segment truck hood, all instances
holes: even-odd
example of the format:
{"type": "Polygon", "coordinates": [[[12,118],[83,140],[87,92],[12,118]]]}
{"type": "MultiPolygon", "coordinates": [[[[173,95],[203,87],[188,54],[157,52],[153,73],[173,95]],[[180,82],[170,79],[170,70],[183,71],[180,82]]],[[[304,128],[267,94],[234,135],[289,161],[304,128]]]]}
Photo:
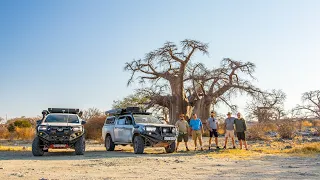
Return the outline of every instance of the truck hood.
{"type": "Polygon", "coordinates": [[[45,122],[40,125],[47,126],[71,126],[71,127],[75,126],[79,126],[82,124],[76,123],[47,123],[45,122]]]}
{"type": "Polygon", "coordinates": [[[149,123],[135,123],[140,126],[140,125],[143,126],[148,126],[163,127],[176,127],[173,125],[163,124],[149,123]]]}

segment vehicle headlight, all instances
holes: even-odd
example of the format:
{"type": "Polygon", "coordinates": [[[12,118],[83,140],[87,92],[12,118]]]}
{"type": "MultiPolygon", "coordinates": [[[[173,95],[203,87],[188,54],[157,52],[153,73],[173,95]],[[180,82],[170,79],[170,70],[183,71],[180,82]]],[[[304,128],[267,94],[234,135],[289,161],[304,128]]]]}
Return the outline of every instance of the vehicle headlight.
{"type": "Polygon", "coordinates": [[[39,126],[38,129],[38,131],[46,131],[47,130],[47,126],[39,126]]]}
{"type": "Polygon", "coordinates": [[[156,131],[156,127],[145,127],[145,130],[148,131],[156,131]]]}
{"type": "Polygon", "coordinates": [[[174,135],[177,131],[178,130],[174,127],[172,130],[172,132],[174,135]]]}
{"type": "Polygon", "coordinates": [[[168,131],[168,128],[163,128],[163,133],[168,133],[169,129],[168,131]]]}
{"type": "Polygon", "coordinates": [[[73,127],[72,130],[75,131],[82,131],[82,126],[78,126],[80,127],[73,127]]]}

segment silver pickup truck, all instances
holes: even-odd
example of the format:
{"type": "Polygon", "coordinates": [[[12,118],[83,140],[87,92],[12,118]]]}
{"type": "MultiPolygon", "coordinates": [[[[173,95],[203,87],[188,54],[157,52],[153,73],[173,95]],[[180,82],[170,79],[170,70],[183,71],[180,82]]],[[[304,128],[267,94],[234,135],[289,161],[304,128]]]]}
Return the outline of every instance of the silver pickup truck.
{"type": "Polygon", "coordinates": [[[176,146],[175,143],[177,132],[176,127],[172,125],[163,124],[159,119],[154,117],[150,113],[142,112],[139,108],[131,107],[127,107],[129,108],[107,111],[106,114],[110,116],[106,118],[105,123],[102,129],[102,137],[105,143],[106,151],[113,151],[116,145],[133,145],[134,153],[139,154],[143,153],[145,147],[164,147],[167,153],[171,153],[174,152],[176,146]]]}

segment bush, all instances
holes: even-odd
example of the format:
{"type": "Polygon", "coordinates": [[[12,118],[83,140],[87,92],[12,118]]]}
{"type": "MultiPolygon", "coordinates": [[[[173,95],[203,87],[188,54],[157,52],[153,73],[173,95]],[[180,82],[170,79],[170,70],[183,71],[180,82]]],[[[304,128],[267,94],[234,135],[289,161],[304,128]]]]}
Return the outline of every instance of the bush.
{"type": "Polygon", "coordinates": [[[98,117],[94,117],[88,120],[84,127],[86,132],[86,139],[99,140],[101,139],[102,133],[102,128],[104,124],[106,117],[104,116],[100,116],[98,117]]]}
{"type": "Polygon", "coordinates": [[[220,135],[224,135],[225,133],[225,123],[219,123],[218,126],[219,126],[218,129],[218,134],[220,135]]]}
{"type": "Polygon", "coordinates": [[[34,138],[35,134],[35,129],[30,127],[26,128],[21,128],[17,127],[15,133],[15,137],[14,137],[15,139],[24,140],[32,140],[34,138]]]}
{"type": "Polygon", "coordinates": [[[29,128],[33,125],[29,122],[31,121],[25,120],[17,120],[14,122],[14,126],[21,128],[29,128]]]}
{"type": "Polygon", "coordinates": [[[258,123],[248,128],[247,133],[247,139],[250,140],[263,140],[267,139],[266,134],[265,136],[266,131],[264,130],[266,130],[265,125],[264,123],[258,123]]]}
{"type": "Polygon", "coordinates": [[[14,132],[15,131],[15,127],[14,124],[10,123],[12,124],[8,124],[10,125],[7,127],[7,129],[9,132],[14,132]]]}
{"type": "Polygon", "coordinates": [[[278,131],[277,131],[281,138],[288,139],[290,139],[294,137],[295,135],[296,127],[296,123],[289,121],[282,121],[278,123],[278,131]]]}
{"type": "Polygon", "coordinates": [[[8,129],[5,127],[0,127],[0,139],[8,139],[10,137],[10,133],[8,129]]]}
{"type": "Polygon", "coordinates": [[[302,121],[301,126],[304,127],[312,127],[313,125],[311,122],[307,121],[302,121]]]}

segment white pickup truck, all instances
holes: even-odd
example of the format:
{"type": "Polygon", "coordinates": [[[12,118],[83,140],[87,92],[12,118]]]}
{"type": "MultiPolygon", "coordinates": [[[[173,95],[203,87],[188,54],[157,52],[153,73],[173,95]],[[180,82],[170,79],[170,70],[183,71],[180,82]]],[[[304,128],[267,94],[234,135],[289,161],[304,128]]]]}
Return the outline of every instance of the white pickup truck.
{"type": "Polygon", "coordinates": [[[167,153],[173,153],[176,147],[175,142],[177,135],[177,130],[175,126],[171,125],[164,124],[157,118],[153,117],[150,113],[142,112],[137,108],[130,107],[125,109],[118,109],[105,112],[110,116],[106,118],[104,125],[102,129],[102,137],[105,143],[106,151],[113,151],[116,145],[126,145],[128,144],[133,145],[134,153],[139,154],[143,153],[145,147],[164,147],[167,153]]]}

